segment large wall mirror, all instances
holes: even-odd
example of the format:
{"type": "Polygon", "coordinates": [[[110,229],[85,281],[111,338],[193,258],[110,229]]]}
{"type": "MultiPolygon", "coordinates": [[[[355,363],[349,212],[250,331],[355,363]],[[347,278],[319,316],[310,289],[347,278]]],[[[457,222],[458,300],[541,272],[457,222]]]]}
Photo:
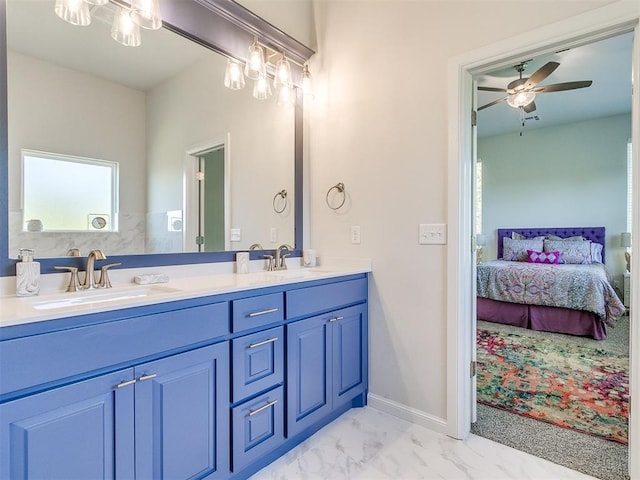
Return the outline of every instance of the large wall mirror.
{"type": "MultiPolygon", "coordinates": [[[[314,52],[230,0],[161,0],[164,29],[142,31],[142,45],[128,48],[110,39],[110,27],[116,4],[92,7],[92,25],[77,28],[54,15],[54,0],[6,0],[1,3],[6,17],[6,38],[2,93],[6,95],[7,130],[2,132],[3,173],[6,177],[2,221],[7,237],[0,242],[3,252],[3,275],[14,275],[13,265],[19,248],[34,248],[47,273],[53,266],[79,263],[70,254],[86,255],[91,249],[101,248],[108,257],[120,259],[125,267],[224,261],[233,259],[233,252],[258,244],[258,250],[271,250],[284,243],[302,248],[302,113],[300,93],[296,106],[277,105],[275,99],[256,100],[249,82],[243,90],[229,90],[222,85],[228,56],[243,60],[254,37],[302,63],[314,52]]],[[[254,259],[265,252],[254,251],[254,259]]]]}

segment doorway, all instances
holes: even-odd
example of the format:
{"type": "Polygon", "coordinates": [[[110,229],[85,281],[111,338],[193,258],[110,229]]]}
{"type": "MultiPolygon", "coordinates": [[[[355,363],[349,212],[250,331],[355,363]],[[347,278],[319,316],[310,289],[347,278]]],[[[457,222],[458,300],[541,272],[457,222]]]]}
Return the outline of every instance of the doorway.
{"type": "MultiPolygon", "coordinates": [[[[635,59],[640,51],[637,26],[640,12],[636,6],[619,2],[609,6],[497,44],[452,60],[450,71],[450,92],[449,211],[450,247],[447,254],[449,267],[447,309],[448,313],[447,334],[448,351],[447,364],[447,413],[450,435],[456,438],[465,438],[469,432],[473,411],[471,403],[473,378],[470,374],[475,327],[475,272],[471,206],[472,164],[471,132],[472,78],[475,74],[514,64],[524,56],[534,56],[592,42],[618,34],[635,30],[635,59]]],[[[640,99],[636,95],[633,101],[632,121],[633,125],[634,205],[638,205],[638,161],[640,99]]],[[[630,454],[629,469],[632,475],[640,475],[639,459],[634,447],[640,440],[638,416],[632,413],[629,436],[630,454]]],[[[631,349],[631,386],[640,384],[638,349],[631,349]]],[[[640,263],[634,256],[631,281],[638,282],[640,263]]],[[[634,213],[632,235],[638,239],[638,208],[634,213]]],[[[640,331],[632,330],[631,344],[640,345],[640,331]]],[[[640,84],[638,65],[633,65],[634,85],[640,84]]],[[[639,301],[637,289],[632,292],[632,303],[639,301]]],[[[637,403],[631,405],[631,411],[638,407],[637,403]]],[[[632,309],[632,325],[635,315],[632,309]]]]}

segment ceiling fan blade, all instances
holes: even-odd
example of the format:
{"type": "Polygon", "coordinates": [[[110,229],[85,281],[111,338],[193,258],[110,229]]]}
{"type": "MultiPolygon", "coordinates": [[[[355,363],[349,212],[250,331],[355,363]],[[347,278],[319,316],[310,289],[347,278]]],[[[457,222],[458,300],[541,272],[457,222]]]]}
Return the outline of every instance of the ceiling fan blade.
{"type": "Polygon", "coordinates": [[[524,112],[526,113],[530,113],[536,110],[536,105],[534,101],[531,101],[531,102],[523,107],[524,112]]]}
{"type": "Polygon", "coordinates": [[[478,112],[479,111],[492,106],[500,103],[507,100],[508,97],[504,97],[489,103],[477,108],[478,112]]]}
{"type": "Polygon", "coordinates": [[[524,88],[529,89],[533,87],[545,79],[558,68],[560,64],[556,62],[549,62],[543,66],[531,75],[525,83],[524,88]]]}
{"type": "Polygon", "coordinates": [[[530,91],[540,93],[547,93],[552,92],[569,90],[589,87],[592,83],[592,81],[574,81],[572,82],[567,82],[554,84],[535,88],[530,91]]]}
{"type": "Polygon", "coordinates": [[[491,87],[477,86],[478,90],[483,91],[497,92],[501,92],[505,93],[508,91],[507,90],[503,88],[491,87]]]}

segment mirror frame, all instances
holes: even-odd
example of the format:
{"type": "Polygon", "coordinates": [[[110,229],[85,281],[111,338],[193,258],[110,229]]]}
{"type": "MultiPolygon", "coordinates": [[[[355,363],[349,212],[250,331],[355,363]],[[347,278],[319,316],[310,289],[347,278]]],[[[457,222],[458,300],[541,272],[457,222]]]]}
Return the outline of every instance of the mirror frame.
{"type": "MultiPolygon", "coordinates": [[[[232,0],[160,0],[163,17],[163,27],[171,31],[227,57],[233,57],[245,62],[249,46],[255,38],[267,45],[285,53],[287,57],[302,65],[316,52],[232,0]]],[[[14,276],[16,260],[9,258],[8,244],[8,152],[6,4],[7,0],[0,0],[0,126],[0,160],[0,276],[14,276]]],[[[172,253],[125,255],[107,255],[110,261],[122,262],[124,268],[130,268],[205,263],[228,262],[235,260],[235,250],[222,252],[172,253]]],[[[295,249],[293,256],[301,256],[303,241],[303,102],[301,88],[296,88],[296,98],[294,128],[294,166],[295,170],[294,203],[294,227],[295,249]]],[[[58,273],[53,266],[74,266],[84,268],[85,259],[81,257],[36,258],[41,264],[41,273],[58,273]]],[[[302,69],[292,61],[292,73],[295,85],[299,85],[302,69]]],[[[273,250],[250,251],[250,259],[262,259],[265,254],[273,253],[273,250]]]]}

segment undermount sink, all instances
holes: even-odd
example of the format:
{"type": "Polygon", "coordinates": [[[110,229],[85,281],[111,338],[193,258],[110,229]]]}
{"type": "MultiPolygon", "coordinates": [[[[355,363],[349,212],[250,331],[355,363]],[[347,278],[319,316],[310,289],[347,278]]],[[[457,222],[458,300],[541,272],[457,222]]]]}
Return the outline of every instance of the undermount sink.
{"type": "Polygon", "coordinates": [[[33,308],[37,310],[48,310],[88,305],[95,305],[134,299],[139,299],[152,296],[170,293],[176,293],[182,291],[178,289],[155,285],[139,286],[123,288],[101,289],[51,295],[46,298],[43,297],[31,299],[30,303],[33,308]]]}

